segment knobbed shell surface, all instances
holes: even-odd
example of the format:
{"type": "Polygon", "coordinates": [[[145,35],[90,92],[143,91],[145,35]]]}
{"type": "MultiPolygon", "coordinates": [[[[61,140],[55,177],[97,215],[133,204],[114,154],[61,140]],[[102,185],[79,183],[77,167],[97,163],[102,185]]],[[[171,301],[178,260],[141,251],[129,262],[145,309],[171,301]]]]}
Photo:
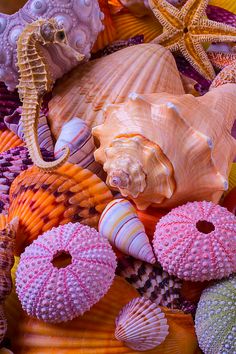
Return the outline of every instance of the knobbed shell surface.
{"type": "Polygon", "coordinates": [[[116,319],[116,326],[115,335],[116,339],[125,343],[125,345],[132,349],[139,351],[145,351],[154,348],[162,343],[165,339],[169,332],[169,327],[164,314],[156,304],[143,297],[134,299],[123,308],[116,319]]]}
{"type": "Polygon", "coordinates": [[[119,250],[126,254],[131,255],[135,258],[143,260],[150,263],[155,263],[155,257],[151,245],[147,236],[143,225],[140,220],[139,220],[135,209],[129,201],[124,199],[116,199],[108,204],[104,210],[99,221],[99,231],[101,235],[107,238],[110,242],[113,245],[119,250]]]}
{"type": "Polygon", "coordinates": [[[98,226],[99,217],[105,207],[112,199],[112,194],[104,183],[95,175],[90,171],[81,167],[67,163],[52,173],[44,173],[35,166],[22,173],[15,179],[11,187],[10,196],[9,221],[15,216],[19,216],[20,224],[16,240],[16,252],[21,253],[24,249],[29,244],[42,233],[50,229],[54,226],[67,223],[71,221],[78,222],[94,227],[98,226]]]}
{"type": "Polygon", "coordinates": [[[104,169],[107,173],[107,184],[120,192],[123,196],[127,196],[133,200],[139,209],[145,209],[150,205],[167,208],[182,204],[187,201],[204,200],[218,202],[224,190],[228,189],[228,176],[236,151],[236,142],[230,133],[235,118],[236,110],[234,102],[236,91],[236,85],[229,84],[217,88],[201,97],[195,97],[191,95],[171,95],[164,93],[146,95],[132,94],[126,103],[108,106],[104,116],[105,123],[93,129],[93,135],[99,140],[100,146],[95,152],[95,160],[103,164],[104,169]],[[119,177],[119,183],[114,183],[119,177]]]}
{"type": "Polygon", "coordinates": [[[119,259],[118,263],[117,274],[123,277],[138,291],[140,295],[150,300],[158,305],[167,307],[173,309],[179,307],[180,292],[182,283],[181,280],[174,276],[169,274],[165,271],[162,268],[158,263],[154,265],[149,264],[132,258],[133,257],[128,257],[119,259]]]}
{"type": "Polygon", "coordinates": [[[103,123],[104,119],[103,112],[103,108],[108,104],[124,102],[128,97],[129,93],[135,90],[140,93],[165,92],[176,94],[184,94],[184,89],[174,59],[170,52],[161,46],[150,44],[141,44],[133,47],[129,47],[112,54],[106,57],[95,60],[78,67],[65,77],[58,81],[53,91],[53,95],[52,99],[49,103],[49,121],[53,136],[57,138],[59,135],[63,124],[73,117],[80,117],[91,127],[103,123]],[[172,80],[167,79],[172,76],[172,80]]]}
{"type": "Polygon", "coordinates": [[[236,271],[236,217],[226,209],[210,202],[192,202],[173,209],[157,223],[154,240],[153,241],[154,250],[158,260],[166,271],[182,279],[194,281],[202,281],[216,279],[220,279],[228,276],[236,271]]]}
{"type": "Polygon", "coordinates": [[[236,343],[235,339],[236,335],[236,322],[235,318],[236,310],[236,304],[235,300],[236,296],[236,276],[231,276],[230,278],[222,280],[212,285],[208,288],[204,290],[200,299],[196,313],[195,326],[199,344],[205,354],[216,354],[220,353],[231,354],[236,351],[236,343]]]}
{"type": "Polygon", "coordinates": [[[116,262],[116,258],[108,241],[99,234],[96,230],[78,223],[69,223],[53,229],[43,234],[29,246],[21,256],[16,276],[16,289],[23,308],[30,316],[36,317],[46,322],[56,323],[71,320],[87,311],[105,295],[112,283],[115,274],[116,262]],[[63,255],[71,258],[69,264],[54,264],[58,257],[63,255]]]}

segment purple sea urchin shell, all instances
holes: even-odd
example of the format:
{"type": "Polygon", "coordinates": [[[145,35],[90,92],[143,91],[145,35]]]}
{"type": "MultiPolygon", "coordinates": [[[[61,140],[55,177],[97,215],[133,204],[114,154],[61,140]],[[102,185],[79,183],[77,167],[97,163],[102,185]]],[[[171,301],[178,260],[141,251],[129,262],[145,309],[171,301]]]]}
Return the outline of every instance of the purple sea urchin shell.
{"type": "Polygon", "coordinates": [[[51,323],[68,321],[82,314],[89,309],[105,295],[112,283],[115,274],[116,262],[115,255],[107,240],[100,235],[96,230],[78,223],[73,224],[69,223],[50,230],[46,232],[25,249],[25,251],[21,256],[16,278],[16,289],[24,310],[30,315],[51,323]],[[68,255],[71,259],[70,265],[65,265],[55,266],[54,262],[60,254],[68,255]]]}
{"type": "Polygon", "coordinates": [[[155,252],[159,262],[168,273],[175,275],[182,279],[194,281],[200,281],[216,279],[220,279],[227,276],[236,271],[236,217],[226,209],[213,203],[204,201],[205,202],[198,202],[188,203],[182,206],[175,208],[161,219],[157,224],[153,243],[155,252]]]}
{"type": "MultiPolygon", "coordinates": [[[[90,1],[86,0],[69,0],[65,1],[57,0],[29,0],[18,12],[12,15],[0,14],[0,40],[1,44],[0,55],[0,80],[4,81],[10,90],[14,89],[18,82],[18,74],[16,64],[16,43],[19,36],[26,25],[40,18],[55,18],[65,29],[68,39],[69,45],[74,49],[83,54],[88,58],[90,57],[90,51],[96,39],[99,32],[103,29],[102,20],[104,15],[100,10],[97,0],[90,1]]],[[[58,45],[54,45],[43,49],[44,54],[46,57],[54,80],[60,77],[65,73],[78,64],[77,58],[71,56],[69,52],[58,45]]]]}

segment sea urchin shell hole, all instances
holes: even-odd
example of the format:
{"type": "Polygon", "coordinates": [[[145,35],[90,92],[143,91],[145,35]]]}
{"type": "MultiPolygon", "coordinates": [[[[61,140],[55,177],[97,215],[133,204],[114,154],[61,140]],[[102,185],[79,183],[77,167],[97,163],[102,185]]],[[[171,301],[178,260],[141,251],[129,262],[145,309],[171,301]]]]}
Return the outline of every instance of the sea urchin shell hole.
{"type": "Polygon", "coordinates": [[[59,268],[57,269],[65,268],[72,263],[72,258],[71,254],[67,251],[61,250],[63,251],[58,251],[53,257],[53,258],[51,262],[52,263],[54,267],[59,268]]]}
{"type": "Polygon", "coordinates": [[[205,220],[200,220],[196,223],[196,227],[198,231],[202,233],[207,234],[215,230],[215,227],[213,223],[211,222],[209,222],[205,220]]]}

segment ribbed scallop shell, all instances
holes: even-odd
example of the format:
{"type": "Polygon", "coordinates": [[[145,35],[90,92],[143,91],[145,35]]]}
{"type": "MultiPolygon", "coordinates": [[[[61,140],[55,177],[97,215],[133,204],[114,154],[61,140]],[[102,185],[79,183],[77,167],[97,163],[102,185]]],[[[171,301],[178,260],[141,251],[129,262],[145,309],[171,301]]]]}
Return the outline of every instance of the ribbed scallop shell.
{"type": "Polygon", "coordinates": [[[179,307],[180,291],[182,283],[179,279],[172,275],[172,276],[162,269],[162,267],[158,264],[153,265],[134,259],[130,257],[119,259],[117,271],[117,274],[125,278],[141,295],[150,300],[158,305],[163,306],[174,309],[179,307]]]}
{"type": "Polygon", "coordinates": [[[159,221],[156,227],[155,236],[153,242],[154,250],[158,260],[166,271],[177,276],[181,279],[196,281],[200,281],[216,279],[220,279],[228,276],[236,271],[236,216],[229,212],[228,210],[210,202],[192,202],[176,208],[170,212],[159,221]]]}
{"type": "Polygon", "coordinates": [[[107,173],[107,184],[120,192],[123,196],[131,198],[139,209],[146,209],[149,205],[167,208],[176,206],[188,201],[203,200],[218,202],[224,190],[228,189],[228,175],[236,150],[236,141],[230,134],[236,114],[235,98],[236,92],[236,85],[229,84],[217,88],[201,97],[195,97],[191,95],[172,95],[165,93],[142,95],[133,93],[127,102],[108,106],[104,115],[105,123],[92,129],[93,134],[100,144],[94,154],[95,160],[102,164],[104,169],[107,173]],[[119,178],[122,183],[112,183],[119,178]]]}
{"type": "Polygon", "coordinates": [[[4,214],[0,214],[0,230],[3,230],[5,227],[8,221],[8,216],[4,214]]]}
{"type": "Polygon", "coordinates": [[[101,165],[95,162],[94,155],[95,147],[94,140],[92,135],[91,130],[86,123],[82,120],[78,118],[74,117],[70,121],[66,122],[63,126],[60,134],[55,145],[54,151],[55,157],[57,160],[64,152],[63,148],[66,144],[69,147],[70,151],[68,162],[79,165],[80,167],[87,168],[94,173],[97,174],[102,170],[101,165]]]}
{"type": "Polygon", "coordinates": [[[82,316],[87,311],[104,296],[112,284],[115,274],[116,262],[116,258],[108,241],[99,234],[96,230],[78,223],[69,223],[52,229],[42,235],[29,246],[26,249],[20,258],[20,262],[16,274],[16,290],[24,310],[31,316],[47,322],[55,323],[68,321],[78,316],[82,316]],[[58,266],[53,263],[59,255],[65,254],[71,257],[70,263],[58,266]]]}
{"type": "Polygon", "coordinates": [[[139,351],[144,351],[155,348],[165,340],[169,332],[169,327],[164,314],[156,304],[143,297],[134,299],[123,308],[116,319],[116,325],[115,336],[117,340],[124,342],[127,347],[139,351]]]}
{"type": "Polygon", "coordinates": [[[9,130],[7,129],[3,129],[5,130],[0,130],[0,153],[1,153],[15,147],[25,145],[23,141],[18,138],[18,136],[9,130]]]}
{"type": "Polygon", "coordinates": [[[114,247],[126,254],[131,255],[135,258],[143,260],[150,263],[155,263],[155,257],[151,245],[147,236],[143,225],[138,217],[135,209],[129,201],[124,199],[116,199],[108,204],[101,215],[98,228],[101,235],[107,238],[114,247]]]}
{"type": "Polygon", "coordinates": [[[42,233],[50,229],[54,226],[67,223],[71,221],[86,224],[93,227],[98,225],[100,215],[105,207],[112,199],[112,195],[108,188],[98,177],[88,170],[72,164],[68,163],[50,173],[45,173],[39,170],[37,167],[33,167],[22,173],[14,180],[10,192],[9,221],[15,216],[19,216],[20,222],[20,226],[17,234],[16,245],[16,252],[22,252],[23,249],[42,233]]]}
{"type": "Polygon", "coordinates": [[[128,97],[129,93],[135,90],[140,93],[165,92],[180,94],[184,93],[183,87],[174,59],[169,51],[160,46],[151,44],[141,44],[136,46],[126,48],[103,58],[97,59],[78,67],[65,77],[58,81],[53,91],[53,97],[49,104],[49,121],[53,136],[57,138],[60,133],[63,124],[75,116],[80,117],[91,127],[100,124],[104,121],[103,109],[107,104],[124,102],[128,97]],[[173,80],[167,80],[170,76],[173,80]]]}
{"type": "Polygon", "coordinates": [[[232,354],[236,352],[236,300],[236,276],[232,276],[229,278],[218,282],[212,285],[204,291],[200,299],[196,313],[195,326],[199,344],[205,354],[232,354]]]}

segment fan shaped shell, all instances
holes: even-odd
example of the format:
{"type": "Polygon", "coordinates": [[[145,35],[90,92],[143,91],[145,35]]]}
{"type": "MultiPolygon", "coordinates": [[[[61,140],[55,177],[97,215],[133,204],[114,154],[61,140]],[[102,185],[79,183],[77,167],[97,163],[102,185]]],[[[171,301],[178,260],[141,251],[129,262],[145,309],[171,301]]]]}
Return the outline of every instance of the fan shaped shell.
{"type": "Polygon", "coordinates": [[[1,153],[15,147],[24,145],[23,141],[22,140],[18,138],[18,136],[8,129],[2,129],[4,130],[0,130],[0,153],[1,153]]]}
{"type": "Polygon", "coordinates": [[[153,349],[164,341],[169,332],[169,327],[164,314],[156,304],[145,298],[136,298],[127,304],[120,312],[116,320],[116,324],[115,337],[119,340],[124,342],[129,348],[140,351],[144,351],[149,349],[153,349]]]}
{"type": "Polygon", "coordinates": [[[93,227],[98,225],[100,215],[105,207],[112,199],[112,194],[106,186],[98,177],[88,170],[72,164],[68,163],[49,174],[41,171],[36,167],[32,167],[18,176],[14,181],[10,190],[10,198],[9,221],[15,216],[19,216],[20,226],[17,233],[16,244],[16,252],[19,253],[36,238],[42,233],[50,229],[54,226],[67,223],[71,221],[86,224],[93,227]]]}
{"type": "Polygon", "coordinates": [[[170,212],[159,221],[156,227],[155,236],[153,241],[154,249],[158,260],[166,271],[177,276],[181,279],[196,281],[200,281],[216,279],[220,279],[228,276],[232,273],[236,272],[236,217],[226,209],[218,205],[208,202],[192,202],[176,208],[170,212]]]}
{"type": "Polygon", "coordinates": [[[236,350],[236,300],[235,302],[236,294],[236,276],[231,276],[230,278],[218,282],[205,289],[200,299],[196,313],[195,326],[199,344],[205,354],[220,354],[218,353],[233,354],[236,350]]]}
{"type": "Polygon", "coordinates": [[[106,239],[102,237],[96,230],[78,223],[74,224],[70,223],[53,229],[43,234],[29,246],[21,256],[16,276],[16,289],[23,308],[31,316],[39,318],[46,322],[50,322],[54,323],[68,321],[80,315],[87,311],[105,295],[112,283],[115,274],[116,260],[114,252],[106,239]],[[68,265],[61,265],[57,266],[53,263],[58,255],[67,254],[71,256],[71,263],[68,265]]]}
{"type": "Polygon", "coordinates": [[[118,103],[123,102],[127,99],[130,92],[135,91],[142,93],[165,92],[180,94],[184,93],[183,86],[173,57],[170,52],[160,46],[152,44],[141,44],[136,46],[123,49],[106,57],[95,60],[78,67],[65,77],[58,81],[53,91],[53,95],[52,99],[49,103],[49,121],[53,136],[57,138],[60,133],[62,125],[73,117],[82,117],[90,127],[103,123],[103,108],[108,104],[118,103]],[[167,79],[172,76],[172,80],[167,79]]]}
{"type": "Polygon", "coordinates": [[[151,245],[147,236],[143,225],[140,220],[139,220],[135,209],[129,201],[124,199],[116,199],[108,204],[104,210],[99,221],[99,232],[110,241],[111,244],[115,246],[119,250],[138,259],[145,260],[146,262],[155,263],[155,257],[151,245]]]}

